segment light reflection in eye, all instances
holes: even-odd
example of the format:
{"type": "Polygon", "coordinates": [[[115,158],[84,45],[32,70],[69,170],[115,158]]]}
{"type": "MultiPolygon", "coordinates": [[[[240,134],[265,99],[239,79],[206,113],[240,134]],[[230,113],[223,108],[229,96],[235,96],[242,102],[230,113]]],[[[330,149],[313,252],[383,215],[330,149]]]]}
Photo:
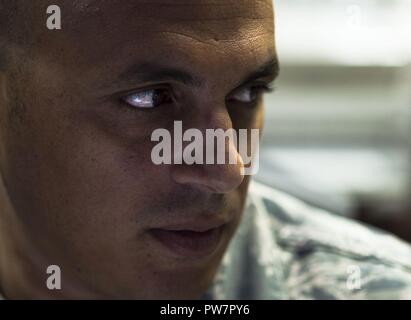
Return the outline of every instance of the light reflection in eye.
{"type": "Polygon", "coordinates": [[[237,91],[232,97],[233,100],[236,100],[243,103],[250,103],[256,100],[257,96],[257,94],[255,88],[249,87],[247,88],[242,88],[238,90],[237,91]]]}
{"type": "Polygon", "coordinates": [[[149,89],[134,93],[123,98],[123,101],[135,108],[152,108],[160,106],[161,104],[173,102],[170,93],[165,89],[149,89]]]}

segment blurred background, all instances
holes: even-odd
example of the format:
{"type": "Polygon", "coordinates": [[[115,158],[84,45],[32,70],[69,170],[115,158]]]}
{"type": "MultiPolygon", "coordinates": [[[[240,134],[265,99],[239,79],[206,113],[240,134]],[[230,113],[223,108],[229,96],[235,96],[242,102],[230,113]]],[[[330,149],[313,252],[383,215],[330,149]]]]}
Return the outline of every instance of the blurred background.
{"type": "Polygon", "coordinates": [[[266,124],[260,160],[260,169],[257,179],[300,198],[311,204],[351,218],[357,219],[387,230],[411,242],[411,30],[411,0],[275,0],[277,48],[282,70],[274,93],[266,97],[266,124]]]}

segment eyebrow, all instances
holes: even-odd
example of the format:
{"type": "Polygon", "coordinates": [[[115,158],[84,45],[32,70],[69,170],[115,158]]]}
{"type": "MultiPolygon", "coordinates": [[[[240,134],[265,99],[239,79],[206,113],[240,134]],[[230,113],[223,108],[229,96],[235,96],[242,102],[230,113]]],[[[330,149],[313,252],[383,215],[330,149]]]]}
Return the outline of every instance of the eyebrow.
{"type": "Polygon", "coordinates": [[[244,84],[257,80],[257,79],[269,77],[273,80],[274,80],[278,77],[280,70],[279,62],[277,57],[275,56],[265,63],[256,70],[246,77],[242,82],[244,84]]]}
{"type": "MultiPolygon", "coordinates": [[[[188,86],[196,87],[200,87],[204,85],[204,80],[182,69],[160,65],[155,63],[148,63],[147,62],[134,65],[129,68],[119,76],[119,81],[132,83],[137,81],[144,82],[154,82],[172,80],[183,83],[188,86]]],[[[270,77],[274,80],[279,74],[279,63],[277,57],[273,56],[269,60],[243,79],[242,84],[245,84],[261,78],[270,77]]]]}

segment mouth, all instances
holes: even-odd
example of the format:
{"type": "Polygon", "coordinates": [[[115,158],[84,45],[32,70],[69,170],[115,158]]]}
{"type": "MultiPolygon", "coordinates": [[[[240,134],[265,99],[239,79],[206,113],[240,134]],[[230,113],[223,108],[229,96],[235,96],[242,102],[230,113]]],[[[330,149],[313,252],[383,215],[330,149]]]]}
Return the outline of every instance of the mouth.
{"type": "Polygon", "coordinates": [[[209,228],[198,226],[200,227],[171,227],[154,229],[150,229],[150,232],[153,238],[167,250],[176,256],[184,258],[203,258],[212,255],[217,249],[221,241],[223,230],[225,225],[220,225],[215,227],[209,228]]]}

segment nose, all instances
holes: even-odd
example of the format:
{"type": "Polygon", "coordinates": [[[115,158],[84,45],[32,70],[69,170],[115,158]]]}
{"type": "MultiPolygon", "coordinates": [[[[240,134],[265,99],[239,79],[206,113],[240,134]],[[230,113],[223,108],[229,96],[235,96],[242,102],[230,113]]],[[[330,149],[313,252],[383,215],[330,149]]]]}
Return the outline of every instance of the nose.
{"type": "Polygon", "coordinates": [[[187,164],[183,159],[182,164],[173,164],[171,171],[171,175],[174,181],[180,184],[189,185],[206,192],[219,193],[227,193],[237,188],[242,182],[244,178],[242,173],[243,161],[236,147],[237,142],[235,135],[228,139],[230,130],[233,130],[231,119],[227,111],[225,110],[209,115],[198,115],[199,120],[197,121],[195,128],[200,130],[202,134],[203,158],[201,163],[187,164]],[[225,133],[224,142],[219,144],[218,139],[223,139],[218,135],[225,133]],[[212,140],[215,136],[219,136],[216,139],[212,140]],[[213,131],[215,135],[212,135],[213,131]]]}

